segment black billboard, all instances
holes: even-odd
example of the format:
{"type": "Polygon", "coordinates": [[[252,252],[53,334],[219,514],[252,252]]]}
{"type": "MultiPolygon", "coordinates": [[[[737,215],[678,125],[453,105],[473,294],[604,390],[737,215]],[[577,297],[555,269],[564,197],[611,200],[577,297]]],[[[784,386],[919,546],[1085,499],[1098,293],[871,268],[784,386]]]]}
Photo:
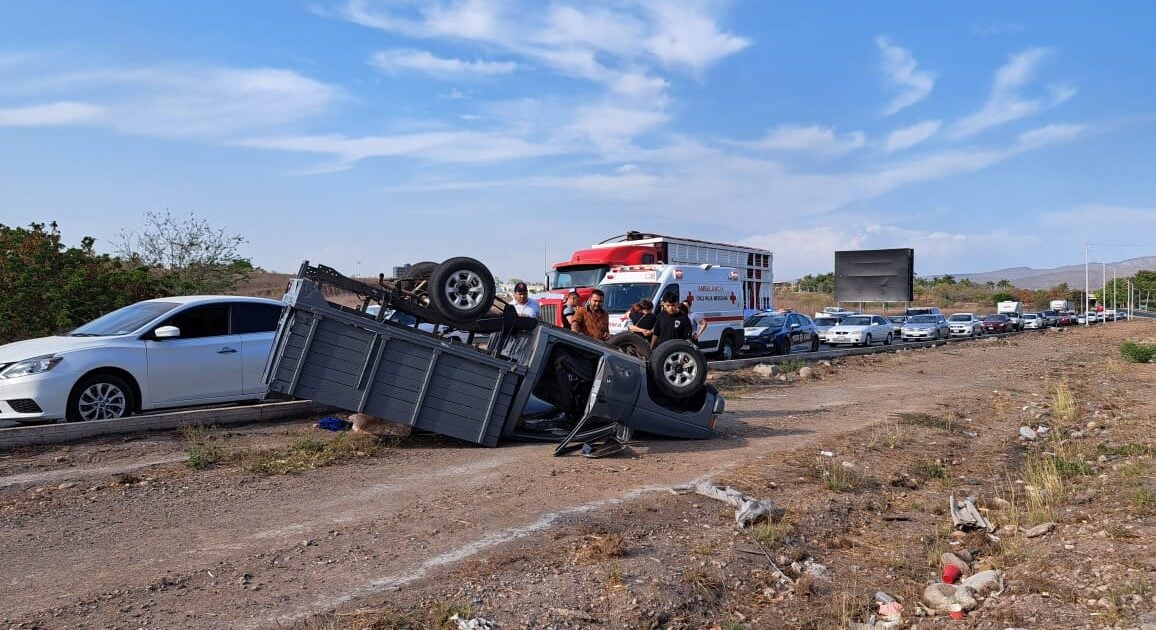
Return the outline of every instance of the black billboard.
{"type": "Polygon", "coordinates": [[[835,302],[913,302],[913,269],[914,249],[881,249],[875,250],[835,251],[835,302]]]}

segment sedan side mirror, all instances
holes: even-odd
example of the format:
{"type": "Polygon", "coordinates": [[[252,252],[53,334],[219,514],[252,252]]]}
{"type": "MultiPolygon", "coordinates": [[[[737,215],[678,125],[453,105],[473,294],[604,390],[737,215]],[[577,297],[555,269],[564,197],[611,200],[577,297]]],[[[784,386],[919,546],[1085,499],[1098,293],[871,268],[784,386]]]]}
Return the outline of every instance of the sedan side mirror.
{"type": "Polygon", "coordinates": [[[169,325],[159,327],[153,331],[154,337],[158,339],[176,338],[180,337],[181,332],[179,327],[169,325]]]}

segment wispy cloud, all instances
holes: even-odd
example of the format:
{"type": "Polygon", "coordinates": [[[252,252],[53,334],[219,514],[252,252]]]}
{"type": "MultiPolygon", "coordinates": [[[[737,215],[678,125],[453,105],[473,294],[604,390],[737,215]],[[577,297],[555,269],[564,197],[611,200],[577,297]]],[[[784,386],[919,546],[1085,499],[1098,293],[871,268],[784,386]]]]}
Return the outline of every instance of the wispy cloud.
{"type": "Polygon", "coordinates": [[[891,132],[885,141],[884,152],[890,153],[913,147],[928,140],[936,134],[942,126],[942,122],[938,120],[925,121],[891,132]]]}
{"type": "Polygon", "coordinates": [[[887,37],[879,36],[875,41],[883,56],[883,69],[888,84],[899,89],[899,93],[883,108],[883,116],[889,116],[909,107],[927,98],[934,88],[935,76],[932,72],[919,70],[917,62],[909,51],[892,43],[887,37]]]}
{"type": "Polygon", "coordinates": [[[448,130],[386,136],[368,136],[352,138],[340,135],[282,136],[257,137],[230,142],[236,146],[328,155],[335,161],[327,167],[318,170],[339,170],[361,160],[377,157],[406,157],[440,163],[465,163],[498,162],[549,155],[557,152],[556,148],[501,134],[448,130]]]}
{"type": "Polygon", "coordinates": [[[12,108],[0,108],[0,127],[37,127],[70,125],[91,122],[100,117],[104,111],[101,107],[85,103],[66,101],[60,101],[51,103],[12,108]]]}
{"type": "Polygon", "coordinates": [[[850,132],[841,136],[837,135],[834,129],[817,126],[780,126],[767,133],[765,137],[748,145],[761,150],[774,151],[793,151],[835,154],[846,153],[862,147],[867,143],[863,133],[859,131],[850,132]]]}
{"type": "Polygon", "coordinates": [[[742,50],[751,44],[749,40],[720,31],[714,19],[702,11],[704,4],[679,0],[649,0],[644,3],[655,18],[653,32],[646,42],[648,50],[665,65],[684,66],[698,72],[724,58],[742,50]]]}
{"type": "Polygon", "coordinates": [[[7,87],[12,95],[63,96],[60,100],[5,109],[5,118],[11,124],[68,124],[85,123],[114,128],[127,133],[167,136],[207,135],[220,136],[239,131],[250,132],[300,120],[323,112],[344,96],[341,89],[284,69],[184,66],[100,67],[77,70],[43,71],[9,77],[7,87]]]}
{"type": "Polygon", "coordinates": [[[956,139],[968,138],[988,129],[1030,116],[1069,100],[1076,92],[1076,88],[1069,85],[1050,85],[1047,97],[1025,98],[1019,93],[1021,89],[1030,83],[1037,68],[1052,52],[1047,48],[1031,48],[1012,56],[996,73],[991,93],[983,108],[957,122],[953,127],[951,136],[956,139]]]}
{"type": "Polygon", "coordinates": [[[517,63],[476,60],[473,61],[439,57],[427,51],[408,49],[398,49],[379,52],[371,57],[370,63],[383,71],[394,73],[405,71],[415,71],[425,73],[435,77],[451,79],[476,78],[513,73],[518,67],[517,63]]]}

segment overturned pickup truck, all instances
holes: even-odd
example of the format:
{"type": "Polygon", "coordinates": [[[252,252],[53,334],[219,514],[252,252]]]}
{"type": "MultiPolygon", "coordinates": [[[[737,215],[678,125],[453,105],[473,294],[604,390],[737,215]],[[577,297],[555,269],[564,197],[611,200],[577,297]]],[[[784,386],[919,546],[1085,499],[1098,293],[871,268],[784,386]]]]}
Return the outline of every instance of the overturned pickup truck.
{"type": "Polygon", "coordinates": [[[401,279],[380,278],[376,285],[348,278],[330,268],[303,263],[284,299],[286,304],[265,374],[271,396],[302,398],[488,446],[506,437],[557,441],[559,454],[585,442],[630,440],[633,431],[678,438],[709,438],[726,401],[705,379],[707,362],[691,342],[669,341],[651,350],[640,336],[625,332],[604,343],[533,318],[518,317],[513,307],[497,297],[491,272],[477,260],[461,257],[440,263],[418,263],[401,279]],[[327,293],[336,290],[354,293],[361,302],[356,309],[327,300],[327,293]],[[434,326],[413,326],[413,318],[434,326]],[[413,316],[398,321],[397,312],[413,316]]]}

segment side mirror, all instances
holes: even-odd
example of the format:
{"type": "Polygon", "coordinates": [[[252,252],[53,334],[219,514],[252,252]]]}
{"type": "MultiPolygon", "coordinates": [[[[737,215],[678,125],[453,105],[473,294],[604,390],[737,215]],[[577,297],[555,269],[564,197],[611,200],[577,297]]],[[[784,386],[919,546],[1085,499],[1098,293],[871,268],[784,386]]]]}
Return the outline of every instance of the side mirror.
{"type": "Polygon", "coordinates": [[[800,324],[796,323],[792,323],[790,326],[791,329],[796,329],[800,327],[800,324]]]}
{"type": "Polygon", "coordinates": [[[170,326],[163,326],[159,327],[153,331],[154,338],[161,339],[176,338],[180,337],[181,332],[178,327],[169,325],[170,326]]]}

